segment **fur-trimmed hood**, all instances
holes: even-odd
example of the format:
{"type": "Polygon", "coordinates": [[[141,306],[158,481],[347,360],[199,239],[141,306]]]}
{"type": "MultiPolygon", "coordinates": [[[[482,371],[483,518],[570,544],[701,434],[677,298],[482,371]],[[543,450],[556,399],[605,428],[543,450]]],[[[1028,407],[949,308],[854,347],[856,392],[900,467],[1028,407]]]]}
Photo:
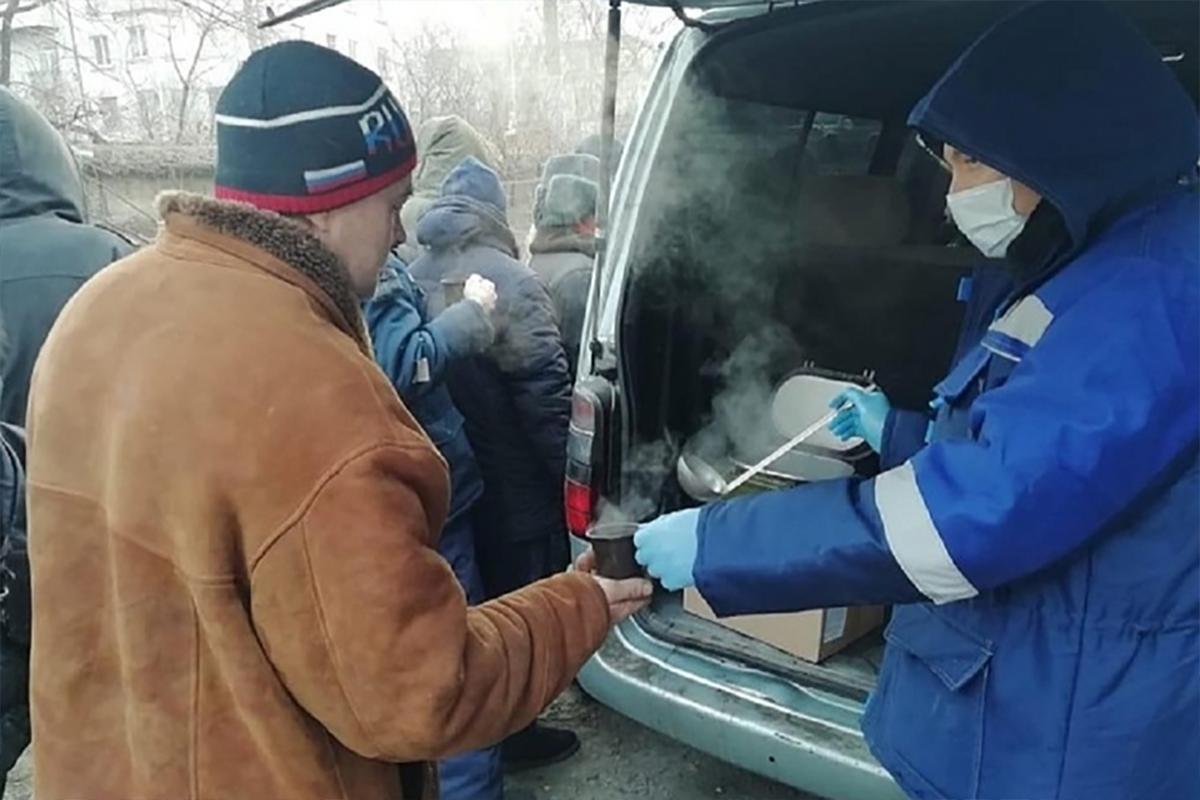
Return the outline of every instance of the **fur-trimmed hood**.
{"type": "Polygon", "coordinates": [[[282,262],[312,281],[327,297],[344,318],[344,322],[364,346],[369,347],[369,341],[356,295],[347,269],[338,257],[301,223],[278,214],[241,203],[214,199],[184,192],[167,192],[159,195],[157,202],[159,215],[170,230],[172,215],[182,215],[219,234],[245,242],[282,262]]]}
{"type": "Polygon", "coordinates": [[[571,227],[538,228],[529,246],[530,253],[534,255],[553,253],[578,253],[588,256],[594,256],[596,252],[595,236],[577,232],[571,227]]]}

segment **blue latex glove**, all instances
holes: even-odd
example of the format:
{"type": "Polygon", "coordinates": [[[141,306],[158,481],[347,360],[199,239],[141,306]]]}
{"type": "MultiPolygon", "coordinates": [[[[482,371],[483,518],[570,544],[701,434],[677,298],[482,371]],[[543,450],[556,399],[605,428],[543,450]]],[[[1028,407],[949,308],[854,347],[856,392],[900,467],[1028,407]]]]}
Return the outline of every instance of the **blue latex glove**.
{"type": "Polygon", "coordinates": [[[658,579],[664,588],[670,591],[677,591],[694,585],[693,569],[698,549],[698,526],[700,509],[689,509],[665,515],[640,527],[634,538],[637,562],[644,567],[649,575],[658,579]]]}
{"type": "Polygon", "coordinates": [[[830,402],[831,409],[847,405],[831,422],[829,429],[843,441],[856,437],[863,438],[876,453],[881,452],[883,434],[887,419],[892,407],[886,396],[879,389],[869,392],[854,388],[844,390],[830,402]]]}

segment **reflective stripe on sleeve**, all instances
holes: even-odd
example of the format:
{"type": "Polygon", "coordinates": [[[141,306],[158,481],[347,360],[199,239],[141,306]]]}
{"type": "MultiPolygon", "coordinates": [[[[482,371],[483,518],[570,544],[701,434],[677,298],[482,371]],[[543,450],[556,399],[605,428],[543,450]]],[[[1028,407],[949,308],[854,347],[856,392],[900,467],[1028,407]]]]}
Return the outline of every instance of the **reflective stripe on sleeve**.
{"type": "Polygon", "coordinates": [[[972,598],[979,592],[962,573],[952,559],[933,521],[917,484],[915,471],[910,462],[877,476],[875,480],[875,500],[890,550],[904,573],[917,589],[935,603],[941,604],[972,598]]]}

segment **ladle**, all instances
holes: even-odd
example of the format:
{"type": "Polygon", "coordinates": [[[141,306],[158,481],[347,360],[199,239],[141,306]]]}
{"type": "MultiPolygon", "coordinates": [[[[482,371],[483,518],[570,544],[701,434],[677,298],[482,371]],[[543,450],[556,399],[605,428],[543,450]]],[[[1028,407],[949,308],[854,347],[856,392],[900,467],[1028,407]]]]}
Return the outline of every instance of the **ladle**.
{"type": "Polygon", "coordinates": [[[698,500],[707,501],[719,499],[726,496],[769,467],[781,457],[828,425],[845,406],[828,413],[729,482],[713,467],[695,454],[683,453],[677,462],[677,477],[682,488],[691,496],[698,500]]]}

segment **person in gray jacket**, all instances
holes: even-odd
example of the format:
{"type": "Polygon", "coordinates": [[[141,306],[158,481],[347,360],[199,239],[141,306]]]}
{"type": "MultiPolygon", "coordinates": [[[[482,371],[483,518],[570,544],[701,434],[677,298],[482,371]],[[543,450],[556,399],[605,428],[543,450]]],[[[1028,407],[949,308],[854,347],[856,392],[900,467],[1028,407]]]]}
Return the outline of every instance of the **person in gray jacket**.
{"type": "Polygon", "coordinates": [[[535,194],[534,213],[534,234],[529,245],[529,265],[550,295],[573,379],[577,374],[583,327],[595,253],[598,159],[585,153],[552,157],[547,163],[535,194]]]}
{"type": "Polygon", "coordinates": [[[24,422],[32,369],[45,339],[63,306],[84,282],[103,267],[129,253],[133,247],[114,234],[84,223],[82,183],[70,152],[63,139],[37,110],[4,87],[0,87],[0,320],[4,331],[0,339],[0,675],[0,795],[8,772],[30,742],[28,688],[31,609],[24,512],[24,422]]]}
{"type": "MultiPolygon", "coordinates": [[[[31,637],[31,599],[29,561],[27,547],[25,501],[25,439],[23,429],[0,421],[0,795],[4,794],[7,775],[30,742],[29,668],[31,637]]],[[[0,319],[0,361],[3,360],[3,325],[0,319]]]]}
{"type": "Polygon", "coordinates": [[[49,122],[31,105],[0,86],[0,315],[4,320],[9,346],[2,373],[3,388],[0,392],[0,420],[23,427],[29,384],[36,358],[61,309],[82,284],[102,268],[132,252],[132,246],[117,235],[85,223],[83,185],[69,148],[49,122]]]}

